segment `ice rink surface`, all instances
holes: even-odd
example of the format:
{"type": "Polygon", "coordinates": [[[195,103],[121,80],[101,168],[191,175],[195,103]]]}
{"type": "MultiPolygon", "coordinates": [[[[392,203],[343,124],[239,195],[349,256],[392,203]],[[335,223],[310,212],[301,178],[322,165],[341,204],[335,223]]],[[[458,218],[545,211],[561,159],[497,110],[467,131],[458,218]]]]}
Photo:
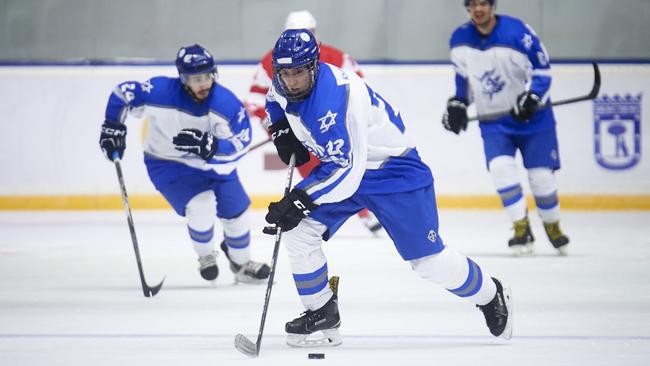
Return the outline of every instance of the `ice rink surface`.
{"type": "MultiPolygon", "coordinates": [[[[562,226],[571,239],[569,257],[558,257],[547,240],[538,218],[532,213],[537,255],[530,258],[512,258],[505,244],[511,233],[504,211],[475,211],[441,210],[441,234],[447,244],[472,257],[478,264],[512,288],[515,310],[513,339],[508,341],[490,336],[479,309],[437,286],[420,279],[397,254],[386,234],[374,239],[354,217],[325,246],[330,274],[341,276],[339,291],[343,344],[337,348],[293,349],[284,344],[284,323],[303,312],[292,280],[285,251],[281,249],[260,357],[251,360],[234,349],[233,338],[238,332],[256,340],[266,285],[235,285],[223,254],[219,258],[221,273],[214,287],[200,278],[184,222],[169,211],[135,211],[134,218],[147,280],[151,286],[167,276],[161,292],[152,299],[142,296],[128,226],[123,212],[0,212],[0,365],[116,365],[120,366],[205,365],[427,365],[650,365],[650,212],[563,212],[562,226]],[[308,360],[308,352],[325,353],[325,360],[308,360]]],[[[253,257],[259,260],[270,260],[274,238],[261,234],[263,212],[253,211],[253,257]]]]}

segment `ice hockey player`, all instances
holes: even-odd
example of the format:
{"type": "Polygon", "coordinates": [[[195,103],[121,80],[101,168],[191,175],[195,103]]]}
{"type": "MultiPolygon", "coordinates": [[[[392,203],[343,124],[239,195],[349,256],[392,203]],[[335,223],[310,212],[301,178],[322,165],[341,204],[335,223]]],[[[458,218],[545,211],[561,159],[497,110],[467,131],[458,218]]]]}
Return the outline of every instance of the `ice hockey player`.
{"type": "MultiPolygon", "coordinates": [[[[247,98],[245,104],[252,118],[258,119],[262,122],[267,121],[265,109],[265,97],[272,83],[272,55],[270,50],[258,64],[250,90],[247,98]]],[[[356,61],[347,54],[336,48],[327,44],[319,43],[321,54],[321,61],[338,67],[350,72],[354,72],[361,77],[364,77],[356,61]]],[[[303,28],[308,29],[315,35],[317,24],[316,20],[308,10],[291,11],[286,18],[285,29],[299,29],[303,28]]],[[[373,233],[378,233],[381,228],[381,225],[376,218],[374,214],[366,209],[363,209],[357,214],[365,226],[373,233]]],[[[309,161],[298,167],[301,176],[305,177],[319,162],[315,156],[311,155],[309,161]]]]}
{"type": "Polygon", "coordinates": [[[282,239],[288,253],[294,280],[306,313],[286,324],[287,342],[291,346],[336,345],[343,341],[337,329],[341,323],[338,307],[338,297],[328,285],[328,267],[321,240],[330,240],[343,223],[363,207],[374,211],[403,259],[423,278],[443,286],[453,294],[466,299],[481,309],[492,334],[510,339],[512,331],[511,291],[472,260],[445,245],[438,231],[437,208],[431,171],[421,160],[415,147],[405,135],[405,126],[399,112],[355,74],[319,61],[318,45],[309,29],[284,30],[273,49],[273,85],[267,95],[267,109],[271,123],[270,129],[279,157],[287,164],[294,153],[298,162],[308,160],[310,151],[320,160],[320,164],[281,200],[270,204],[265,220],[286,232],[282,239]],[[322,333],[323,337],[313,339],[322,333]]]}
{"type": "Polygon", "coordinates": [[[198,256],[200,274],[205,280],[212,281],[218,277],[217,253],[213,239],[215,216],[220,219],[224,233],[224,240],[221,245],[238,282],[261,282],[269,276],[269,265],[252,261],[250,257],[250,220],[248,210],[250,201],[240,182],[236,169],[238,160],[246,153],[251,140],[250,124],[245,108],[231,91],[217,82],[218,74],[214,59],[206,49],[196,44],[179,49],[175,62],[180,77],[156,77],[144,82],[129,81],[119,84],[109,97],[100,136],[100,145],[107,159],[123,158],[127,129],[124,123],[128,113],[138,117],[148,116],[149,125],[144,147],[144,161],[151,181],[178,214],[186,218],[189,237],[198,256]]]}
{"type": "Polygon", "coordinates": [[[446,129],[457,134],[466,129],[468,121],[467,106],[473,101],[480,115],[511,109],[511,114],[492,120],[480,119],[479,123],[487,166],[497,191],[508,214],[513,223],[514,235],[507,243],[517,256],[533,254],[534,237],[530,227],[527,204],[520,179],[515,157],[517,150],[521,153],[537,208],[550,242],[562,255],[566,255],[569,240],[559,227],[560,209],[558,195],[558,186],[553,173],[561,167],[553,111],[550,107],[549,91],[551,83],[550,64],[548,54],[535,32],[521,20],[508,16],[495,14],[496,0],[463,0],[471,20],[457,28],[453,33],[450,40],[451,58],[455,71],[456,92],[448,101],[442,123],[446,129]]]}

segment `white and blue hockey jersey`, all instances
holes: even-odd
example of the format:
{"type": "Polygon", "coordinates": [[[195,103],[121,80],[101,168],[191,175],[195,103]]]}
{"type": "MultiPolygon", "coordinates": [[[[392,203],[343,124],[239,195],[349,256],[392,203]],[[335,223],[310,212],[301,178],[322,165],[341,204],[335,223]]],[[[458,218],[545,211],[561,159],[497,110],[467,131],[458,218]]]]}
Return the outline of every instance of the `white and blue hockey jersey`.
{"type": "Polygon", "coordinates": [[[228,175],[236,168],[237,162],[248,150],[251,139],[251,130],[248,116],[243,105],[231,91],[216,82],[206,100],[197,103],[185,90],[179,78],[155,77],[142,83],[130,81],[119,84],[110,96],[106,109],[105,118],[110,123],[124,123],[128,112],[137,117],[148,116],[149,125],[144,144],[145,155],[153,158],[174,161],[202,170],[212,170],[221,175],[228,175]],[[213,158],[207,162],[197,155],[176,150],[172,140],[184,128],[194,128],[204,131],[210,131],[218,141],[217,150],[213,158]]]}
{"type": "MultiPolygon", "coordinates": [[[[549,58],[543,45],[535,33],[527,24],[516,18],[497,14],[497,24],[489,36],[482,36],[474,25],[470,22],[465,23],[454,31],[450,39],[451,60],[455,70],[456,96],[470,102],[474,102],[479,115],[508,110],[515,106],[517,96],[528,90],[540,96],[543,103],[549,103],[549,91],[551,83],[551,72],[549,58]]],[[[549,108],[538,111],[528,124],[519,123],[509,115],[493,121],[480,121],[482,134],[497,130],[509,133],[530,133],[554,127],[555,123],[552,110],[549,108]]]]}
{"type": "Polygon", "coordinates": [[[295,186],[307,192],[316,204],[339,202],[351,196],[356,192],[370,194],[404,192],[428,186],[434,182],[429,169],[421,160],[414,145],[404,134],[405,128],[399,113],[357,75],[340,69],[332,65],[320,62],[316,83],[309,97],[299,102],[289,102],[275,91],[272,86],[267,95],[266,108],[272,124],[286,117],[296,137],[322,162],[303,180],[295,186]]]}

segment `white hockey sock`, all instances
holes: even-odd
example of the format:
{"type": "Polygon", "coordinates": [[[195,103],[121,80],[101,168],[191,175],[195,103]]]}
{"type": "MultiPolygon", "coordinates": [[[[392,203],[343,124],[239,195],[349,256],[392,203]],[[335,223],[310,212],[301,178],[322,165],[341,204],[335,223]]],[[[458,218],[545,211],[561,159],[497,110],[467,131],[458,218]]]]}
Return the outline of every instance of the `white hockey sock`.
{"type": "Polygon", "coordinates": [[[557,190],[557,183],[552,169],[547,168],[534,168],[528,170],[528,173],[531,189],[533,193],[540,217],[544,223],[549,223],[559,221],[560,215],[560,208],[557,190]]]}
{"type": "Polygon", "coordinates": [[[328,285],[328,276],[327,261],[322,248],[322,241],[321,237],[327,228],[324,225],[314,220],[308,218],[302,220],[297,227],[283,234],[282,240],[284,245],[287,250],[295,283],[302,302],[306,309],[312,310],[316,310],[322,307],[332,297],[332,292],[328,285]]]}
{"type": "Polygon", "coordinates": [[[211,191],[205,191],[192,198],[188,203],[185,211],[187,224],[189,233],[195,252],[200,256],[208,255],[214,251],[214,242],[213,238],[214,232],[214,219],[216,212],[214,193],[211,191]]]}
{"type": "Polygon", "coordinates": [[[493,158],[489,163],[489,171],[494,183],[495,187],[512,222],[523,219],[527,213],[527,205],[525,197],[523,193],[523,189],[519,181],[515,158],[511,156],[504,155],[493,158]]]}
{"type": "Polygon", "coordinates": [[[231,260],[240,265],[245,264],[251,260],[250,245],[250,217],[247,209],[246,211],[236,218],[229,219],[219,218],[224,228],[224,240],[228,248],[228,253],[231,260]]]}
{"type": "Polygon", "coordinates": [[[450,247],[446,247],[439,253],[410,261],[412,268],[423,278],[433,282],[442,286],[454,294],[478,305],[485,305],[493,299],[496,293],[496,286],[492,280],[490,274],[482,270],[480,266],[467,257],[460,254],[450,247]]]}

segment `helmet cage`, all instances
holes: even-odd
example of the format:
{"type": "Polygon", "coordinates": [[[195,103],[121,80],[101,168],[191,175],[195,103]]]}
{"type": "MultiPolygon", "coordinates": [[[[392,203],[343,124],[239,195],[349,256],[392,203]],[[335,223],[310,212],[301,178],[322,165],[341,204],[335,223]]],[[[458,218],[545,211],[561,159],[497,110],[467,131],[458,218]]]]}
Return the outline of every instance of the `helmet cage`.
{"type": "Polygon", "coordinates": [[[318,64],[320,56],[320,52],[318,44],[313,34],[308,29],[290,29],[283,32],[273,48],[272,55],[273,76],[272,79],[273,85],[278,93],[289,101],[293,102],[303,100],[309,96],[315,84],[318,73],[318,64]],[[309,85],[305,88],[299,91],[292,92],[287,86],[281,75],[281,70],[286,69],[298,69],[303,67],[309,74],[309,85]]]}
{"type": "Polygon", "coordinates": [[[314,60],[308,64],[295,67],[273,68],[273,77],[272,82],[277,92],[291,102],[297,102],[306,98],[310,95],[315,83],[318,71],[318,60],[314,60]],[[309,75],[308,85],[303,89],[293,92],[292,92],[283,79],[281,71],[289,69],[303,69],[310,74],[309,75]]]}

